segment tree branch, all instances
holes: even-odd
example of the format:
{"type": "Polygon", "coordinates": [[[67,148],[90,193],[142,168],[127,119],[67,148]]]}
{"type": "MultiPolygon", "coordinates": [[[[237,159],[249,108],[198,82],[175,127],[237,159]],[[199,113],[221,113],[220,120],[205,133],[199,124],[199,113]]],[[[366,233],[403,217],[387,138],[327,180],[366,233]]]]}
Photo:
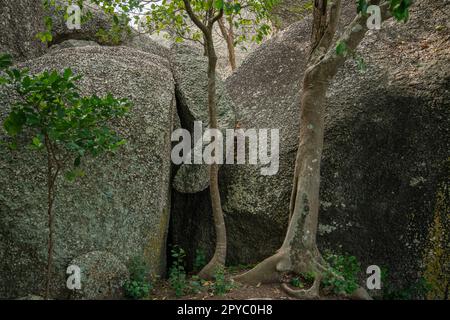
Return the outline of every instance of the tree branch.
{"type": "MultiPolygon", "coordinates": [[[[364,38],[364,37],[368,30],[367,25],[367,21],[369,17],[359,13],[354,19],[346,28],[343,34],[336,43],[345,43],[346,47],[348,51],[354,51],[364,38]]],[[[347,59],[347,55],[343,54],[337,54],[334,46],[329,48],[324,57],[312,67],[319,66],[323,68],[327,74],[327,78],[330,79],[334,77],[340,67],[344,64],[347,59]]],[[[384,1],[380,5],[382,21],[386,21],[392,17],[389,11],[390,2],[384,1]]],[[[375,0],[371,2],[371,4],[380,2],[375,0]]]]}
{"type": "Polygon", "coordinates": [[[341,15],[341,11],[342,5],[341,0],[335,0],[329,4],[329,18],[325,29],[320,39],[311,53],[310,60],[313,61],[326,53],[329,49],[337,29],[340,19],[341,15]]]}
{"type": "Polygon", "coordinates": [[[212,25],[217,21],[223,17],[224,11],[223,9],[220,9],[219,13],[211,20],[211,25],[212,25]]]}
{"type": "Polygon", "coordinates": [[[208,34],[208,32],[209,32],[207,27],[194,13],[189,0],[183,0],[186,10],[189,16],[194,23],[204,34],[208,34]]]}

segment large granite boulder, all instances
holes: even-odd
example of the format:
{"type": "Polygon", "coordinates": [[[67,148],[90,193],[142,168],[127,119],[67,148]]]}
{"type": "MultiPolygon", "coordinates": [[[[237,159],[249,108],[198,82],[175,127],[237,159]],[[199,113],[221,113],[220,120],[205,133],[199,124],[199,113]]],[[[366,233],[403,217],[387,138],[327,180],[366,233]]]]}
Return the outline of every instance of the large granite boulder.
{"type": "MultiPolygon", "coordinates": [[[[188,130],[192,133],[194,129],[194,121],[202,121],[204,129],[209,127],[208,106],[208,94],[207,87],[208,83],[207,72],[207,58],[195,47],[184,44],[174,44],[171,50],[171,64],[175,80],[176,88],[177,107],[181,122],[182,127],[188,130]]],[[[176,191],[183,193],[194,193],[204,191],[209,185],[209,169],[207,165],[181,165],[174,178],[173,186],[176,191]]],[[[234,106],[225,88],[224,82],[217,76],[216,92],[217,96],[217,109],[219,128],[223,129],[235,127],[235,119],[234,106]]]]}
{"type": "MultiPolygon", "coordinates": [[[[77,74],[84,75],[79,84],[83,95],[104,95],[111,92],[115,97],[128,97],[134,104],[129,116],[112,124],[128,142],[115,155],[105,155],[96,159],[87,159],[84,165],[87,175],[74,183],[69,183],[62,178],[58,180],[58,193],[55,204],[55,271],[52,286],[55,297],[65,297],[69,292],[65,288],[66,269],[72,259],[93,251],[106,251],[114,255],[124,263],[136,256],[144,256],[156,275],[165,273],[166,245],[166,235],[169,221],[171,164],[170,159],[170,141],[175,105],[173,76],[160,57],[125,47],[96,47],[92,46],[58,50],[20,65],[36,73],[46,70],[62,70],[69,67],[77,74]]],[[[0,271],[0,297],[13,297],[42,293],[47,255],[47,236],[45,154],[29,151],[24,147],[13,152],[3,147],[0,151],[0,271]]],[[[0,122],[5,118],[12,97],[6,92],[2,92],[0,100],[0,122]]],[[[0,139],[5,140],[2,132],[0,139]]]]}
{"type": "Polygon", "coordinates": [[[15,1],[7,0],[0,0],[0,53],[8,53],[14,56],[15,59],[22,60],[29,58],[33,58],[42,55],[46,47],[36,36],[40,32],[45,30],[44,23],[44,10],[42,5],[42,1],[30,0],[15,1]]]}
{"type": "MultiPolygon", "coordinates": [[[[450,110],[450,48],[449,43],[450,25],[443,2],[426,0],[414,2],[409,23],[399,24],[392,20],[384,23],[381,31],[372,33],[363,42],[357,53],[364,59],[368,69],[365,73],[358,72],[355,62],[349,62],[338,74],[329,92],[326,120],[326,128],[322,170],[320,226],[322,247],[345,250],[357,256],[362,262],[363,268],[374,263],[388,270],[388,280],[392,286],[412,290],[418,279],[424,276],[423,271],[430,267],[430,261],[425,256],[442,254],[446,257],[436,266],[443,269],[434,276],[449,284],[449,270],[442,261],[450,261],[450,251],[441,239],[436,243],[432,232],[433,228],[440,228],[443,239],[448,239],[450,232],[449,217],[438,211],[440,196],[444,208],[450,206],[449,182],[450,110]]],[[[430,283],[437,282],[429,274],[425,280],[430,283]]]]}
{"type": "Polygon", "coordinates": [[[53,38],[50,44],[57,44],[70,39],[95,41],[102,44],[111,44],[115,45],[120,44],[126,40],[129,37],[128,28],[123,28],[115,30],[111,33],[113,25],[113,16],[106,13],[98,6],[88,1],[84,1],[82,10],[81,11],[81,29],[69,29],[67,26],[67,21],[65,17],[69,3],[67,0],[57,0],[54,6],[49,7],[47,14],[52,18],[53,25],[52,28],[52,34],[53,38]]]}
{"type": "Polygon", "coordinates": [[[123,286],[129,278],[129,272],[127,268],[120,259],[111,253],[100,251],[93,251],[71,260],[70,266],[78,267],[80,271],[80,282],[81,288],[73,290],[70,299],[89,300],[118,299],[123,298],[123,286]]]}
{"type": "MultiPolygon", "coordinates": [[[[424,267],[424,255],[430,253],[430,229],[444,230],[444,239],[448,239],[448,222],[435,227],[437,220],[435,210],[437,194],[443,194],[443,203],[449,203],[448,191],[441,184],[448,185],[448,171],[444,170],[449,148],[449,51],[448,41],[449,27],[443,2],[427,0],[416,4],[412,9],[410,21],[405,25],[391,21],[384,23],[381,31],[368,33],[357,54],[365,59],[368,69],[365,73],[359,71],[354,61],[349,61],[339,73],[329,91],[326,115],[325,147],[322,166],[321,203],[319,243],[322,249],[328,248],[356,255],[364,267],[375,263],[387,269],[394,283],[400,285],[416,281],[424,267]]],[[[261,176],[257,166],[224,166],[221,172],[221,189],[229,242],[228,263],[254,263],[272,254],[281,244],[287,226],[289,202],[296,149],[298,142],[301,82],[307,56],[311,22],[306,19],[288,27],[255,51],[227,81],[227,87],[236,107],[237,121],[242,128],[280,128],[280,170],[276,176],[261,176]]],[[[210,239],[215,239],[207,195],[198,193],[191,197],[185,196],[183,209],[190,212],[191,219],[185,219],[183,227],[191,237],[178,240],[189,248],[203,247],[210,255],[213,250],[210,239]]]]}

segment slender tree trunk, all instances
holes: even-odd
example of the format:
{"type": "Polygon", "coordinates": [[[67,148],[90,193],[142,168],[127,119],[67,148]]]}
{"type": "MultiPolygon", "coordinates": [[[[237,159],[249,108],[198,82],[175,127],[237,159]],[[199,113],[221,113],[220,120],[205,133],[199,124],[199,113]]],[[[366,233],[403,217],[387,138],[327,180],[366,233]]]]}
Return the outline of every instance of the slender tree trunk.
{"type": "MultiPolygon", "coordinates": [[[[303,91],[301,105],[301,123],[299,148],[297,152],[292,201],[294,205],[285,239],[281,247],[275,255],[263,261],[254,269],[236,278],[237,281],[254,284],[280,281],[281,272],[291,271],[299,273],[313,272],[318,275],[325,268],[316,244],[316,234],[318,221],[319,205],[320,163],[323,145],[324,129],[324,113],[325,99],[328,81],[324,79],[320,79],[320,75],[314,67],[306,71],[303,83],[303,91]]],[[[318,276],[315,282],[321,282],[318,276]]]]}
{"type": "Polygon", "coordinates": [[[53,208],[56,190],[56,180],[60,171],[59,164],[53,160],[55,156],[53,152],[54,151],[49,140],[47,136],[45,136],[45,144],[47,152],[47,211],[48,227],[49,231],[48,236],[48,251],[46,273],[45,299],[50,299],[51,283],[53,268],[54,235],[54,219],[53,208]]]}
{"type": "Polygon", "coordinates": [[[228,53],[228,58],[232,71],[235,71],[237,66],[236,63],[236,56],[234,44],[234,33],[233,26],[231,21],[229,21],[229,26],[228,31],[225,25],[224,18],[220,18],[218,22],[221,33],[226,42],[228,53]]]}
{"type": "MultiPolygon", "coordinates": [[[[281,274],[288,271],[298,273],[312,272],[316,275],[312,287],[307,290],[294,290],[283,284],[283,288],[289,293],[299,297],[315,297],[319,295],[319,289],[323,272],[330,269],[323,260],[317,248],[316,239],[319,209],[320,166],[324,139],[324,111],[327,88],[339,69],[343,65],[347,58],[346,54],[338,55],[335,49],[333,38],[335,34],[341,11],[341,0],[337,0],[327,3],[327,0],[315,0],[315,6],[312,41],[312,48],[303,80],[300,118],[300,137],[296,160],[290,206],[290,219],[288,229],[283,244],[276,254],[264,260],[251,270],[235,278],[239,282],[254,284],[280,281],[281,274]],[[323,4],[328,5],[327,20],[323,18],[323,4]]],[[[366,16],[358,15],[346,29],[340,40],[346,44],[348,50],[355,50],[364,37],[367,31],[366,16]]],[[[359,287],[353,294],[353,298],[370,299],[366,291],[359,287]]],[[[385,2],[380,6],[384,20],[390,17],[388,13],[389,2],[385,2]]]]}
{"type": "MultiPolygon", "coordinates": [[[[221,203],[218,178],[219,167],[217,163],[215,163],[210,166],[210,195],[215,229],[216,237],[216,243],[214,255],[208,264],[199,272],[199,277],[206,279],[212,279],[217,269],[225,265],[227,245],[226,230],[224,218],[221,203]]],[[[216,103],[216,74],[217,58],[212,37],[212,26],[205,37],[206,38],[208,59],[208,99],[209,125],[211,129],[218,129],[218,125],[216,103]]]]}

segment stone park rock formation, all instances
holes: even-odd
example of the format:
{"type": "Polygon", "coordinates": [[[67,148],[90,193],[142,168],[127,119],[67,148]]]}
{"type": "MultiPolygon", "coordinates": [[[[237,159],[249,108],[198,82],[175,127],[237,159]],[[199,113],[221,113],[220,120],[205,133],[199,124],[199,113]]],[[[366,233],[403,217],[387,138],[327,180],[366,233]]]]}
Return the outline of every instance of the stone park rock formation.
{"type": "MultiPolygon", "coordinates": [[[[60,180],[56,207],[55,275],[53,286],[56,298],[67,298],[71,292],[64,288],[67,266],[76,260],[88,272],[98,269],[99,260],[111,261],[110,267],[89,277],[87,289],[75,298],[121,297],[120,286],[127,274],[126,266],[134,256],[144,256],[155,275],[163,275],[166,270],[166,252],[168,244],[178,244],[187,251],[189,268],[197,248],[212,255],[214,235],[205,167],[173,166],[170,159],[172,130],[181,127],[192,131],[193,121],[202,120],[206,126],[206,62],[199,52],[187,45],[161,46],[146,36],[132,35],[121,40],[121,46],[105,46],[96,36],[99,27],[110,26],[107,17],[95,11],[93,20],[79,32],[68,32],[60,22],[49,49],[34,38],[43,29],[42,20],[44,13],[37,1],[0,1],[0,52],[12,53],[21,67],[28,67],[33,73],[69,67],[83,76],[80,85],[83,94],[111,94],[130,99],[134,104],[129,117],[113,124],[129,142],[113,157],[105,157],[86,162],[87,176],[74,184],[60,180]],[[24,20],[32,10],[33,18],[24,20]]],[[[342,250],[357,256],[363,267],[373,264],[388,268],[394,284],[401,285],[415,281],[432,259],[428,254],[434,246],[443,246],[432,239],[434,229],[450,231],[447,219],[435,219],[439,208],[448,208],[450,101],[450,63],[449,27],[443,3],[433,0],[422,0],[412,9],[410,22],[402,26],[387,21],[380,32],[371,32],[357,51],[367,66],[366,72],[359,71],[354,60],[347,62],[331,86],[328,96],[324,153],[322,163],[321,204],[319,238],[321,249],[342,250]]],[[[233,75],[218,84],[221,128],[280,128],[280,170],[276,176],[261,176],[259,166],[222,166],[220,174],[222,201],[227,227],[229,264],[255,263],[274,253],[281,243],[287,226],[289,201],[299,128],[300,89],[310,40],[309,17],[293,24],[286,18],[281,31],[250,54],[233,75]]],[[[42,294],[47,253],[47,230],[45,210],[45,167],[42,154],[14,152],[0,148],[0,299],[42,294]]],[[[9,103],[15,99],[7,90],[0,93],[0,122],[6,117],[9,103]]],[[[344,8],[344,25],[354,15],[352,3],[344,8]]]]}
{"type": "MultiPolygon", "coordinates": [[[[85,164],[87,176],[75,184],[60,179],[58,187],[59,192],[55,205],[56,222],[54,291],[64,298],[65,271],[71,260],[91,251],[108,251],[125,262],[137,255],[144,255],[155,274],[165,273],[166,235],[169,221],[171,164],[170,159],[170,136],[172,131],[175,102],[173,77],[163,58],[125,47],[100,47],[88,46],[84,47],[57,50],[36,59],[28,61],[19,66],[28,68],[34,73],[52,69],[61,70],[70,66],[75,73],[83,75],[80,85],[83,94],[104,95],[109,92],[116,96],[129,98],[134,104],[130,116],[115,124],[120,132],[129,142],[114,156],[89,161],[85,164]]],[[[45,160],[42,154],[11,152],[5,148],[0,148],[1,189],[0,199],[0,274],[0,296],[22,296],[29,292],[37,292],[42,287],[46,256],[47,229],[45,211],[45,160]]],[[[2,92],[1,105],[1,119],[6,115],[9,97],[2,92]]]]}
{"type": "MultiPolygon", "coordinates": [[[[325,147],[322,161],[321,202],[319,244],[323,249],[343,250],[357,256],[365,267],[374,264],[388,268],[394,282],[403,284],[415,281],[423,267],[424,255],[430,248],[429,229],[433,227],[436,199],[442,184],[448,185],[447,167],[449,144],[449,67],[450,52],[447,15],[438,9],[443,4],[426,0],[413,7],[410,22],[398,26],[392,21],[385,23],[381,31],[370,33],[357,52],[365,61],[368,71],[361,73],[354,62],[348,61],[329,90],[326,120],[325,147]]],[[[227,79],[227,88],[236,108],[237,121],[242,128],[281,128],[280,157],[280,170],[278,175],[263,177],[256,166],[224,166],[221,172],[221,190],[229,240],[228,260],[230,264],[258,262],[274,253],[283,240],[288,220],[289,201],[296,148],[298,143],[300,84],[308,51],[309,27],[307,19],[292,25],[269,40],[247,58],[237,72],[227,79]]],[[[174,223],[173,237],[187,248],[203,247],[210,254],[212,233],[207,192],[188,196],[180,206],[193,213],[180,215],[183,220],[177,222],[177,210],[173,211],[174,223]]],[[[448,235],[450,228],[448,223],[442,227],[448,235]]]]}

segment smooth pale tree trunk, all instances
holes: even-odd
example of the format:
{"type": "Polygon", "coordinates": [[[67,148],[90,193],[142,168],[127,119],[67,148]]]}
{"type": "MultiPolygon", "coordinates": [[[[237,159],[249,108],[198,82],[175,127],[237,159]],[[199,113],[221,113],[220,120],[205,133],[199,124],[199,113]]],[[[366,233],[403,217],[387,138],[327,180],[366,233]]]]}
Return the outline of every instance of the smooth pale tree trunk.
{"type": "Polygon", "coordinates": [[[218,22],[221,33],[223,37],[226,42],[228,54],[228,58],[232,71],[235,71],[237,66],[236,61],[236,56],[234,42],[234,33],[233,26],[231,21],[229,21],[229,28],[227,29],[223,18],[221,18],[218,22]]]}
{"type": "MultiPolygon", "coordinates": [[[[323,12],[314,12],[313,32],[318,32],[312,36],[312,48],[303,80],[300,119],[300,135],[295,167],[290,207],[290,219],[288,229],[283,243],[277,253],[261,262],[254,268],[246,273],[235,277],[236,281],[255,285],[261,283],[279,282],[283,273],[288,272],[303,273],[312,272],[316,275],[312,287],[306,290],[294,290],[283,284],[283,288],[290,294],[300,297],[317,297],[323,273],[329,269],[318,250],[316,240],[319,210],[320,167],[324,137],[324,112],[328,87],[339,69],[347,59],[346,55],[337,55],[335,47],[334,37],[339,19],[341,8],[341,0],[334,0],[332,4],[328,2],[327,19],[323,19],[323,12]]],[[[354,51],[367,33],[366,18],[359,14],[346,29],[339,41],[345,42],[349,51],[354,51]]],[[[355,298],[370,298],[364,289],[358,288],[355,298]]],[[[322,10],[326,0],[315,0],[315,11],[322,10]]],[[[388,18],[387,11],[388,6],[385,2],[381,7],[384,18],[388,18]]]]}
{"type": "MultiPolygon", "coordinates": [[[[215,229],[216,239],[215,253],[210,261],[199,273],[199,277],[206,279],[212,279],[218,268],[223,267],[225,264],[227,245],[226,228],[221,203],[218,178],[219,166],[216,162],[210,165],[210,196],[215,229]]],[[[216,102],[216,74],[217,58],[214,47],[211,28],[205,37],[207,46],[208,66],[208,99],[209,127],[212,129],[219,129],[218,126],[216,102]]]]}
{"type": "MultiPolygon", "coordinates": [[[[216,242],[214,255],[207,265],[198,273],[199,277],[206,279],[212,279],[217,270],[225,265],[227,245],[226,228],[221,203],[218,178],[219,167],[217,163],[210,164],[210,195],[216,238],[216,242]]],[[[208,61],[208,103],[209,125],[210,129],[219,129],[218,126],[216,100],[216,74],[217,58],[212,35],[214,23],[221,19],[223,15],[223,9],[215,16],[213,16],[213,8],[208,14],[208,19],[207,24],[203,23],[195,14],[192,8],[189,0],[183,0],[187,12],[190,18],[194,23],[203,33],[208,61]]]]}
{"type": "Polygon", "coordinates": [[[51,292],[51,283],[53,268],[54,235],[54,216],[53,209],[56,192],[56,180],[59,174],[60,170],[60,165],[56,158],[54,151],[54,147],[50,141],[47,135],[45,137],[45,143],[47,154],[47,158],[48,162],[47,167],[47,214],[49,234],[48,235],[48,251],[46,273],[45,293],[44,296],[45,299],[49,299],[51,292]]]}

